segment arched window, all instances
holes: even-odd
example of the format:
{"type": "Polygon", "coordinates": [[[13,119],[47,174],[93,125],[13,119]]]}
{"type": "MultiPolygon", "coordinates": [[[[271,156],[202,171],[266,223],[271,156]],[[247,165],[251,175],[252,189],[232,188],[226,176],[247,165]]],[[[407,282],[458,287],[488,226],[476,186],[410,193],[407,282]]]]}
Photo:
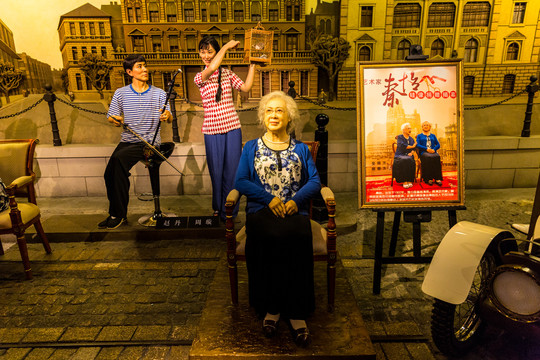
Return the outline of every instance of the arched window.
{"type": "Polygon", "coordinates": [[[326,34],[332,34],[332,24],[330,19],[329,18],[326,22],[326,34]]]}
{"type": "Polygon", "coordinates": [[[279,6],[277,1],[270,1],[269,4],[269,10],[268,16],[270,21],[278,21],[279,19],[279,6]]]}
{"type": "Polygon", "coordinates": [[[358,61],[367,61],[371,60],[371,49],[367,46],[362,46],[359,50],[358,57],[358,61]]]}
{"type": "Polygon", "coordinates": [[[478,41],[473,38],[471,38],[466,42],[465,46],[464,61],[467,62],[475,62],[477,61],[478,41]]]}
{"type": "Polygon", "coordinates": [[[159,7],[157,3],[158,2],[152,2],[148,3],[148,17],[150,22],[159,22],[159,7]]]}
{"type": "Polygon", "coordinates": [[[261,3],[258,1],[254,1],[252,2],[251,3],[251,21],[260,21],[261,19],[261,3]]]}
{"type": "Polygon", "coordinates": [[[326,28],[325,26],[325,22],[324,20],[320,20],[319,28],[319,32],[324,33],[325,33],[326,28]]]}
{"type": "Polygon", "coordinates": [[[219,9],[218,4],[216,1],[212,1],[211,3],[210,1],[209,14],[211,23],[212,22],[218,22],[219,20],[219,9]]]}
{"type": "Polygon", "coordinates": [[[519,58],[519,44],[515,42],[513,42],[508,45],[507,52],[506,60],[518,60],[519,58]]]}
{"type": "Polygon", "coordinates": [[[467,95],[472,95],[474,90],[474,85],[475,77],[473,76],[465,76],[464,79],[464,94],[467,95]]]}
{"type": "Polygon", "coordinates": [[[464,5],[463,11],[463,15],[462,26],[464,27],[489,26],[490,10],[491,6],[490,6],[489,2],[472,1],[464,5]]]}
{"type": "Polygon", "coordinates": [[[200,17],[202,22],[206,22],[207,20],[207,3],[203,1],[204,2],[200,2],[200,17]]]}
{"type": "Polygon", "coordinates": [[[393,28],[412,28],[420,26],[421,8],[419,4],[413,3],[402,3],[396,5],[394,9],[393,24],[393,28]]]}
{"type": "Polygon", "coordinates": [[[244,20],[244,10],[243,3],[240,1],[235,1],[234,4],[234,21],[243,22],[244,20]]]}
{"type": "Polygon", "coordinates": [[[431,50],[430,57],[433,57],[437,55],[442,56],[444,56],[444,42],[440,39],[434,40],[431,46],[431,50]]]}
{"type": "Polygon", "coordinates": [[[453,27],[454,23],[456,8],[454,3],[448,2],[443,2],[441,3],[434,3],[429,7],[428,22],[428,28],[447,27],[453,27]]]}
{"type": "Polygon", "coordinates": [[[397,60],[404,60],[406,56],[410,55],[409,54],[409,50],[411,46],[411,43],[407,40],[403,40],[398,44],[397,53],[397,60]]]}
{"type": "Polygon", "coordinates": [[[508,74],[504,76],[502,91],[503,94],[512,94],[514,91],[515,80],[516,76],[512,74],[508,74]]]}
{"type": "Polygon", "coordinates": [[[193,2],[189,1],[184,4],[184,21],[187,22],[193,22],[194,20],[194,13],[193,2]]]}
{"type": "Polygon", "coordinates": [[[167,22],[176,22],[177,20],[177,12],[176,3],[172,1],[168,1],[165,6],[167,22]]]}
{"type": "Polygon", "coordinates": [[[227,2],[223,1],[221,3],[221,21],[223,22],[227,21],[227,2]]]}

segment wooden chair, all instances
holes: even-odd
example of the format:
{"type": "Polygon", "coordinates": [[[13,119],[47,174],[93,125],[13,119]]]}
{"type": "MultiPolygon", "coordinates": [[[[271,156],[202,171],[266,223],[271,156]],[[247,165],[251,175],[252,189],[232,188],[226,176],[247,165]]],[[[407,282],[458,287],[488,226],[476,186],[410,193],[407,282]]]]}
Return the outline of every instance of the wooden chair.
{"type": "MultiPolygon", "coordinates": [[[[330,188],[324,186],[321,190],[321,194],[328,211],[328,222],[325,229],[317,222],[311,220],[311,226],[313,237],[313,241],[314,261],[327,261],[327,276],[328,308],[330,312],[334,309],[336,269],[335,266],[337,253],[336,249],[335,198],[333,193],[330,188]]],[[[245,243],[246,239],[245,226],[236,233],[233,216],[233,210],[240,198],[240,193],[234,188],[228,195],[226,202],[226,227],[227,255],[231,292],[231,296],[233,304],[238,304],[238,280],[237,261],[245,261],[245,243]]],[[[313,158],[315,161],[319,143],[317,142],[304,142],[310,149],[313,158]]]]}
{"type": "MultiPolygon", "coordinates": [[[[51,248],[42,227],[40,220],[40,210],[37,205],[34,184],[36,175],[33,171],[33,163],[35,147],[38,141],[34,139],[26,140],[0,140],[0,176],[6,185],[6,191],[9,197],[9,209],[0,212],[0,234],[16,234],[17,241],[27,279],[32,279],[32,274],[24,232],[27,228],[33,225],[41,239],[46,252],[51,253],[51,248]],[[15,197],[26,197],[28,202],[17,202],[15,197]]],[[[4,253],[1,243],[0,244],[0,256],[4,253]]]]}

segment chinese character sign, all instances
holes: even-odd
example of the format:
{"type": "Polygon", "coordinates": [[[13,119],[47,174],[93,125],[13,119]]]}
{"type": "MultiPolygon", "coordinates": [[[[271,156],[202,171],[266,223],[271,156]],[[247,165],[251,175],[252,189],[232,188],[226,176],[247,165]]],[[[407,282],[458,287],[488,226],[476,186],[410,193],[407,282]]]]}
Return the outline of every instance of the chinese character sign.
{"type": "Polygon", "coordinates": [[[462,128],[461,61],[440,62],[382,63],[358,63],[357,69],[358,99],[358,145],[359,207],[417,207],[455,205],[463,205],[464,199],[462,128]]]}

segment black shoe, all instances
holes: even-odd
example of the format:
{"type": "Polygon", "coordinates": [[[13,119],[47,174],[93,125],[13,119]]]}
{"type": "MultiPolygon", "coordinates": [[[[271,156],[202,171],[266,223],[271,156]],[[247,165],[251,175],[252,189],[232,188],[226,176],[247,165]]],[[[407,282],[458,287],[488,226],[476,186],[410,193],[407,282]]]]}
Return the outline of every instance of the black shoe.
{"type": "Polygon", "coordinates": [[[432,184],[433,186],[433,180],[429,180],[427,183],[431,186],[432,184]]]}
{"type": "Polygon", "coordinates": [[[297,346],[303,347],[304,348],[308,346],[311,342],[311,335],[307,327],[303,327],[305,328],[301,328],[294,330],[292,328],[292,333],[293,339],[297,346]]]}
{"type": "Polygon", "coordinates": [[[435,182],[438,186],[442,186],[442,181],[440,180],[436,180],[435,182]]]}
{"type": "Polygon", "coordinates": [[[279,320],[277,321],[266,319],[262,321],[264,322],[262,327],[265,337],[270,338],[275,336],[277,332],[277,331],[279,320]]]}
{"type": "Polygon", "coordinates": [[[113,219],[110,215],[108,218],[98,224],[98,228],[102,228],[103,229],[105,228],[110,230],[111,229],[115,229],[117,228],[124,223],[127,223],[127,219],[125,218],[118,217],[113,219]]]}

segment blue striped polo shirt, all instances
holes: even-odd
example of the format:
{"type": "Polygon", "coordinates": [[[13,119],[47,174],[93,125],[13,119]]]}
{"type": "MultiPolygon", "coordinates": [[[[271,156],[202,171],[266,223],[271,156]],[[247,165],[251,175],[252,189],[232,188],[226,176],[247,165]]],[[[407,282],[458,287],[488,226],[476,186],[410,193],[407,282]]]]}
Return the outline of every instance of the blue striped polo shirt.
{"type": "MultiPolygon", "coordinates": [[[[162,109],[166,99],[166,93],[161,89],[150,85],[146,91],[139,93],[133,89],[131,84],[116,90],[111,101],[107,115],[107,118],[111,116],[123,116],[125,124],[147,141],[151,143],[153,139],[162,109]]],[[[135,143],[141,141],[128,130],[124,130],[121,135],[121,142],[135,143]]],[[[161,143],[160,133],[158,133],[154,144],[157,145],[161,143]]],[[[165,109],[170,110],[169,103],[165,109]]]]}

